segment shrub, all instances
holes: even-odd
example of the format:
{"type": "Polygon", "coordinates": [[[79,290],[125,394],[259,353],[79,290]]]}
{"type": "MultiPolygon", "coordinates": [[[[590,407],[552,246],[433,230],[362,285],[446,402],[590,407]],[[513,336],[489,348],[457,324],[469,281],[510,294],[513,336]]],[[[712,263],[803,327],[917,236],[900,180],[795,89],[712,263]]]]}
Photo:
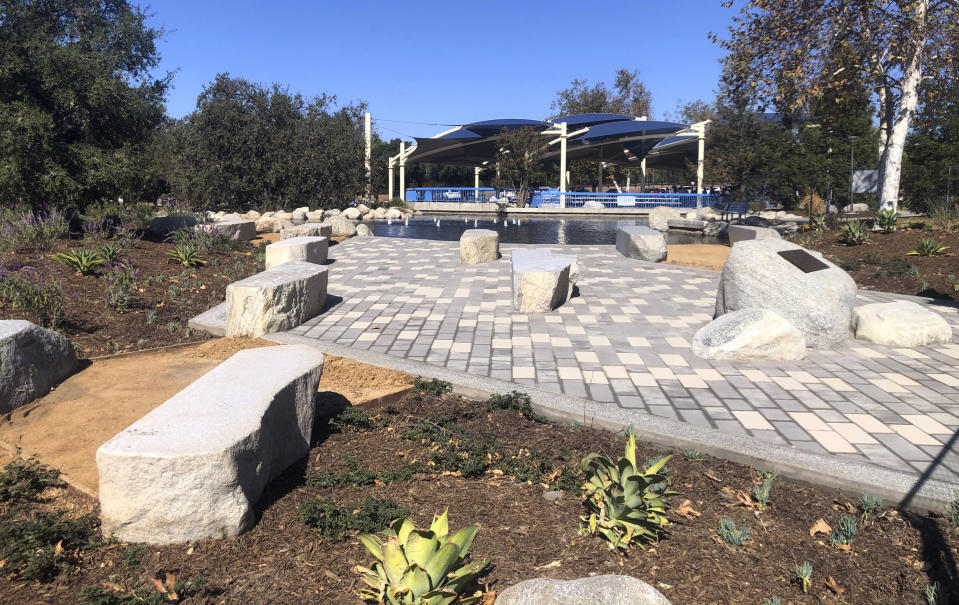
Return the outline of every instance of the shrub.
{"type": "Polygon", "coordinates": [[[530,395],[521,392],[515,391],[505,394],[494,394],[488,399],[486,403],[488,411],[502,410],[509,410],[536,422],[545,422],[545,420],[534,412],[532,408],[530,395]]]}
{"type": "Polygon", "coordinates": [[[723,518],[719,520],[718,533],[725,543],[733,545],[742,545],[748,538],[749,530],[748,526],[741,529],[737,529],[735,522],[728,518],[723,518]]]}
{"type": "Polygon", "coordinates": [[[14,211],[6,213],[3,221],[7,225],[2,231],[3,238],[8,240],[6,247],[13,249],[22,246],[29,246],[40,249],[48,250],[52,248],[56,240],[67,237],[69,233],[69,224],[65,215],[55,208],[44,209],[37,213],[27,210],[14,211]]]}
{"type": "Polygon", "coordinates": [[[921,238],[914,249],[908,252],[907,255],[929,256],[933,256],[941,254],[948,250],[948,247],[934,239],[930,238],[921,238]]]}
{"type": "Polygon", "coordinates": [[[0,303],[22,312],[25,317],[42,326],[52,329],[56,328],[62,318],[66,297],[59,282],[48,281],[38,272],[30,268],[24,268],[15,272],[9,272],[0,264],[0,303]]]}
{"type": "Polygon", "coordinates": [[[827,230],[827,216],[824,214],[816,214],[811,217],[809,224],[809,228],[815,231],[820,232],[827,230]]]}
{"type": "Polygon", "coordinates": [[[0,515],[0,560],[4,561],[3,572],[19,578],[44,582],[52,580],[61,573],[74,570],[80,563],[79,551],[92,545],[92,538],[98,523],[96,516],[89,515],[73,520],[65,517],[64,511],[39,511],[16,509],[0,515]]]}
{"type": "Polygon", "coordinates": [[[4,502],[31,499],[48,487],[63,486],[59,471],[45,466],[34,460],[15,459],[6,465],[0,476],[0,502],[4,502]]]}
{"type": "Polygon", "coordinates": [[[959,527],[959,491],[956,491],[952,500],[949,505],[947,509],[947,517],[955,526],[959,527]]]}
{"type": "Polygon", "coordinates": [[[946,200],[938,200],[930,204],[929,209],[929,224],[933,229],[950,230],[959,226],[959,211],[954,205],[946,203],[946,200]]]}
{"type": "Polygon", "coordinates": [[[137,288],[138,278],[138,269],[127,260],[113,264],[107,264],[103,274],[105,287],[104,294],[107,306],[119,312],[127,310],[137,288]]]}
{"type": "Polygon", "coordinates": [[[886,276],[894,278],[899,278],[919,271],[914,267],[902,259],[893,259],[886,264],[885,271],[886,276]]]}
{"type": "Polygon", "coordinates": [[[642,471],[638,470],[635,454],[636,444],[635,432],[629,430],[624,455],[615,461],[604,455],[590,454],[582,461],[587,480],[583,487],[588,515],[581,518],[586,532],[599,533],[608,541],[610,549],[626,550],[634,543],[641,545],[643,541],[657,540],[661,531],[669,524],[666,514],[667,504],[666,497],[672,493],[654,491],[653,487],[669,480],[661,471],[670,457],[664,458],[642,471]]]}
{"type": "Polygon", "coordinates": [[[885,233],[893,233],[896,229],[899,218],[899,214],[892,208],[877,211],[874,218],[876,226],[885,233]]]}
{"type": "Polygon", "coordinates": [[[167,253],[169,257],[182,265],[186,267],[195,267],[204,265],[208,262],[200,256],[200,251],[195,245],[189,244],[177,244],[174,248],[167,253]]]}
{"type": "Polygon", "coordinates": [[[330,420],[329,426],[335,430],[341,430],[348,427],[371,430],[384,427],[388,424],[388,420],[378,415],[373,415],[361,407],[353,406],[349,406],[330,420]]]}
{"type": "Polygon", "coordinates": [[[71,248],[69,252],[52,254],[51,258],[74,272],[78,275],[90,275],[96,272],[97,269],[105,263],[104,259],[94,250],[71,248]]]}
{"type": "Polygon", "coordinates": [[[436,396],[452,393],[452,384],[446,381],[435,379],[426,380],[421,377],[414,377],[411,392],[436,396]]]}
{"type": "Polygon", "coordinates": [[[364,532],[374,532],[381,531],[389,526],[392,521],[405,517],[410,513],[407,508],[401,507],[391,500],[367,498],[357,506],[339,507],[329,497],[309,499],[300,506],[301,517],[305,524],[315,529],[324,537],[335,538],[350,530],[358,530],[364,532]]]}
{"type": "Polygon", "coordinates": [[[492,563],[490,558],[471,563],[466,562],[468,552],[479,529],[476,525],[466,527],[449,536],[447,511],[435,517],[428,531],[419,531],[407,518],[393,524],[394,529],[386,529],[380,537],[367,533],[359,535],[360,540],[376,559],[370,568],[357,566],[353,569],[369,587],[360,591],[360,597],[384,602],[384,596],[392,603],[417,604],[425,605],[456,602],[465,605],[477,604],[482,597],[480,590],[466,596],[475,580],[492,563]]]}
{"type": "Polygon", "coordinates": [[[860,245],[864,243],[868,240],[868,228],[866,222],[861,220],[853,220],[843,224],[840,229],[840,239],[849,246],[860,245]]]}

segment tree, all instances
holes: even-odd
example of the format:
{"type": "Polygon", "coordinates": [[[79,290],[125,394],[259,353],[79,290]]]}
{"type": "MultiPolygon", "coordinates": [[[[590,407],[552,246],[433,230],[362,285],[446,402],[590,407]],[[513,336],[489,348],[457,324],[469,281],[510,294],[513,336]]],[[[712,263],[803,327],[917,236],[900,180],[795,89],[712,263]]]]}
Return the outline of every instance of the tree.
{"type": "Polygon", "coordinates": [[[156,79],[149,72],[160,62],[155,43],[163,32],[146,26],[144,12],[124,0],[5,0],[0,3],[0,198],[3,203],[74,205],[82,208],[93,201],[118,198],[137,199],[149,179],[147,146],[154,131],[164,121],[164,99],[172,75],[156,79]]]}
{"type": "Polygon", "coordinates": [[[865,82],[874,96],[873,101],[879,123],[880,207],[897,207],[904,143],[916,110],[924,73],[948,73],[950,78],[955,78],[955,64],[945,69],[946,49],[956,44],[959,21],[959,4],[954,0],[916,0],[897,2],[886,0],[822,0],[815,2],[797,2],[793,0],[748,0],[734,21],[728,40],[713,36],[713,40],[731,52],[723,59],[726,69],[733,73],[766,104],[787,112],[802,107],[831,90],[840,90],[852,83],[865,82]]]}
{"type": "Polygon", "coordinates": [[[497,187],[508,187],[517,189],[517,205],[524,208],[528,203],[527,190],[532,179],[537,178],[541,161],[548,147],[548,139],[530,127],[525,127],[517,129],[510,129],[504,128],[497,137],[497,141],[499,148],[496,155],[496,165],[498,176],[494,182],[497,187]]]}
{"type": "Polygon", "coordinates": [[[362,125],[363,105],[348,105],[334,110],[335,97],[324,95],[307,100],[275,84],[269,88],[221,73],[199,96],[196,110],[184,119],[170,124],[167,134],[174,159],[166,166],[166,175],[175,195],[196,207],[269,208],[288,208],[304,205],[319,207],[340,207],[365,189],[364,148],[362,125]]]}
{"type": "Polygon", "coordinates": [[[603,81],[591,87],[587,85],[587,80],[573,79],[569,88],[557,92],[557,97],[550,106],[557,116],[581,113],[620,113],[638,117],[650,115],[651,95],[639,79],[639,71],[622,69],[617,71],[613,90],[609,89],[603,81]]]}

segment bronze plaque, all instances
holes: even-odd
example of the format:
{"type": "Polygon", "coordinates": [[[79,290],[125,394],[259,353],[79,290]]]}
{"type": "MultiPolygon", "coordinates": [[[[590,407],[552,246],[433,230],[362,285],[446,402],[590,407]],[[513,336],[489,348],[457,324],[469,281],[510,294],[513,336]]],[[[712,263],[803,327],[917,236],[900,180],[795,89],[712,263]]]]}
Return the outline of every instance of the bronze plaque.
{"type": "Polygon", "coordinates": [[[801,270],[805,273],[813,272],[830,268],[827,264],[803,250],[778,251],[779,255],[801,270]]]}

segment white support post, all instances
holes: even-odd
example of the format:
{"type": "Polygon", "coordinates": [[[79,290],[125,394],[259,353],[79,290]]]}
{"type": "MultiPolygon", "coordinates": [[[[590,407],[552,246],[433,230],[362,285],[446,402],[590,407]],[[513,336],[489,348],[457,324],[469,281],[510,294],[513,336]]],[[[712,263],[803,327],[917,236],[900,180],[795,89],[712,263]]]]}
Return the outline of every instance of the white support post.
{"type": "Polygon", "coordinates": [[[405,142],[401,141],[400,145],[399,164],[399,194],[401,200],[405,201],[405,167],[406,153],[405,142]]]}
{"type": "Polygon", "coordinates": [[[394,187],[394,162],[392,158],[388,161],[388,201],[393,199],[394,187]]]}
{"type": "Polygon", "coordinates": [[[705,122],[697,125],[698,154],[697,161],[697,194],[703,194],[704,163],[704,153],[705,131],[705,122]]]}
{"type": "Polygon", "coordinates": [[[480,194],[479,190],[480,186],[480,176],[481,168],[477,166],[478,167],[474,167],[474,200],[478,202],[480,201],[480,194]]]}
{"type": "Polygon", "coordinates": [[[645,194],[646,184],[646,174],[647,176],[646,167],[646,158],[644,157],[641,161],[641,181],[640,192],[645,194]]]}
{"type": "Polygon", "coordinates": [[[366,111],[364,122],[365,146],[365,164],[366,186],[365,191],[367,199],[370,199],[372,194],[372,181],[371,158],[371,113],[366,111]]]}
{"type": "Polygon", "coordinates": [[[560,196],[560,208],[566,208],[566,197],[565,195],[567,187],[567,123],[563,122],[559,124],[560,132],[560,162],[559,166],[560,178],[559,186],[560,196]]]}

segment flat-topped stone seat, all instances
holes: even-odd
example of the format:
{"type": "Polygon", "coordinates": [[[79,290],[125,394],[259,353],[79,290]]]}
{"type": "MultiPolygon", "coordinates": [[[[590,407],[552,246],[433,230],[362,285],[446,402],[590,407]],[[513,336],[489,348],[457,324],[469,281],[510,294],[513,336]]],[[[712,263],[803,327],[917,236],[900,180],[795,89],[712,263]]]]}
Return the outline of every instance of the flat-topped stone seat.
{"type": "Polygon", "coordinates": [[[304,236],[286,239],[265,246],[265,264],[267,270],[284,263],[299,261],[321,265],[327,263],[328,251],[328,241],[326,237],[304,236]]]}
{"type": "Polygon", "coordinates": [[[301,225],[280,230],[280,239],[283,240],[301,237],[323,237],[328,238],[332,237],[332,225],[328,224],[310,223],[301,225]]]}
{"type": "Polygon", "coordinates": [[[227,320],[226,337],[242,336],[257,337],[266,334],[292,329],[320,313],[325,305],[328,281],[327,266],[298,261],[282,264],[229,285],[226,290],[226,316],[227,320]]]}
{"type": "Polygon", "coordinates": [[[128,542],[166,544],[238,535],[253,526],[255,519],[253,507],[268,483],[309,451],[318,387],[323,365],[323,353],[307,345],[291,345],[241,350],[101,446],[96,453],[103,534],[128,542]]]}
{"type": "Polygon", "coordinates": [[[727,235],[731,246],[740,241],[770,239],[781,239],[779,232],[772,228],[755,226],[741,225],[729,225],[727,229],[727,235]]]}
{"type": "Polygon", "coordinates": [[[913,347],[937,344],[947,344],[952,342],[952,328],[942,316],[916,303],[904,300],[885,303],[868,304],[853,309],[852,326],[856,339],[896,347],[913,347]]]}
{"type": "Polygon", "coordinates": [[[667,248],[664,234],[660,231],[641,225],[619,227],[617,230],[616,243],[617,251],[626,257],[651,262],[659,262],[665,259],[667,255],[667,248]]]}
{"type": "Polygon", "coordinates": [[[499,248],[499,235],[496,231],[487,229],[466,229],[460,239],[460,256],[461,264],[467,265],[484,263],[496,260],[500,257],[499,248]]]}
{"type": "Polygon", "coordinates": [[[576,257],[571,255],[555,254],[550,249],[527,249],[525,250],[513,250],[511,261],[513,310],[524,313],[548,313],[565,303],[572,294],[571,274],[577,263],[576,257]]]}
{"type": "Polygon", "coordinates": [[[247,219],[242,219],[238,218],[229,220],[219,220],[212,223],[205,223],[197,225],[197,229],[209,233],[213,233],[232,240],[249,241],[256,238],[256,221],[247,219]]]}

